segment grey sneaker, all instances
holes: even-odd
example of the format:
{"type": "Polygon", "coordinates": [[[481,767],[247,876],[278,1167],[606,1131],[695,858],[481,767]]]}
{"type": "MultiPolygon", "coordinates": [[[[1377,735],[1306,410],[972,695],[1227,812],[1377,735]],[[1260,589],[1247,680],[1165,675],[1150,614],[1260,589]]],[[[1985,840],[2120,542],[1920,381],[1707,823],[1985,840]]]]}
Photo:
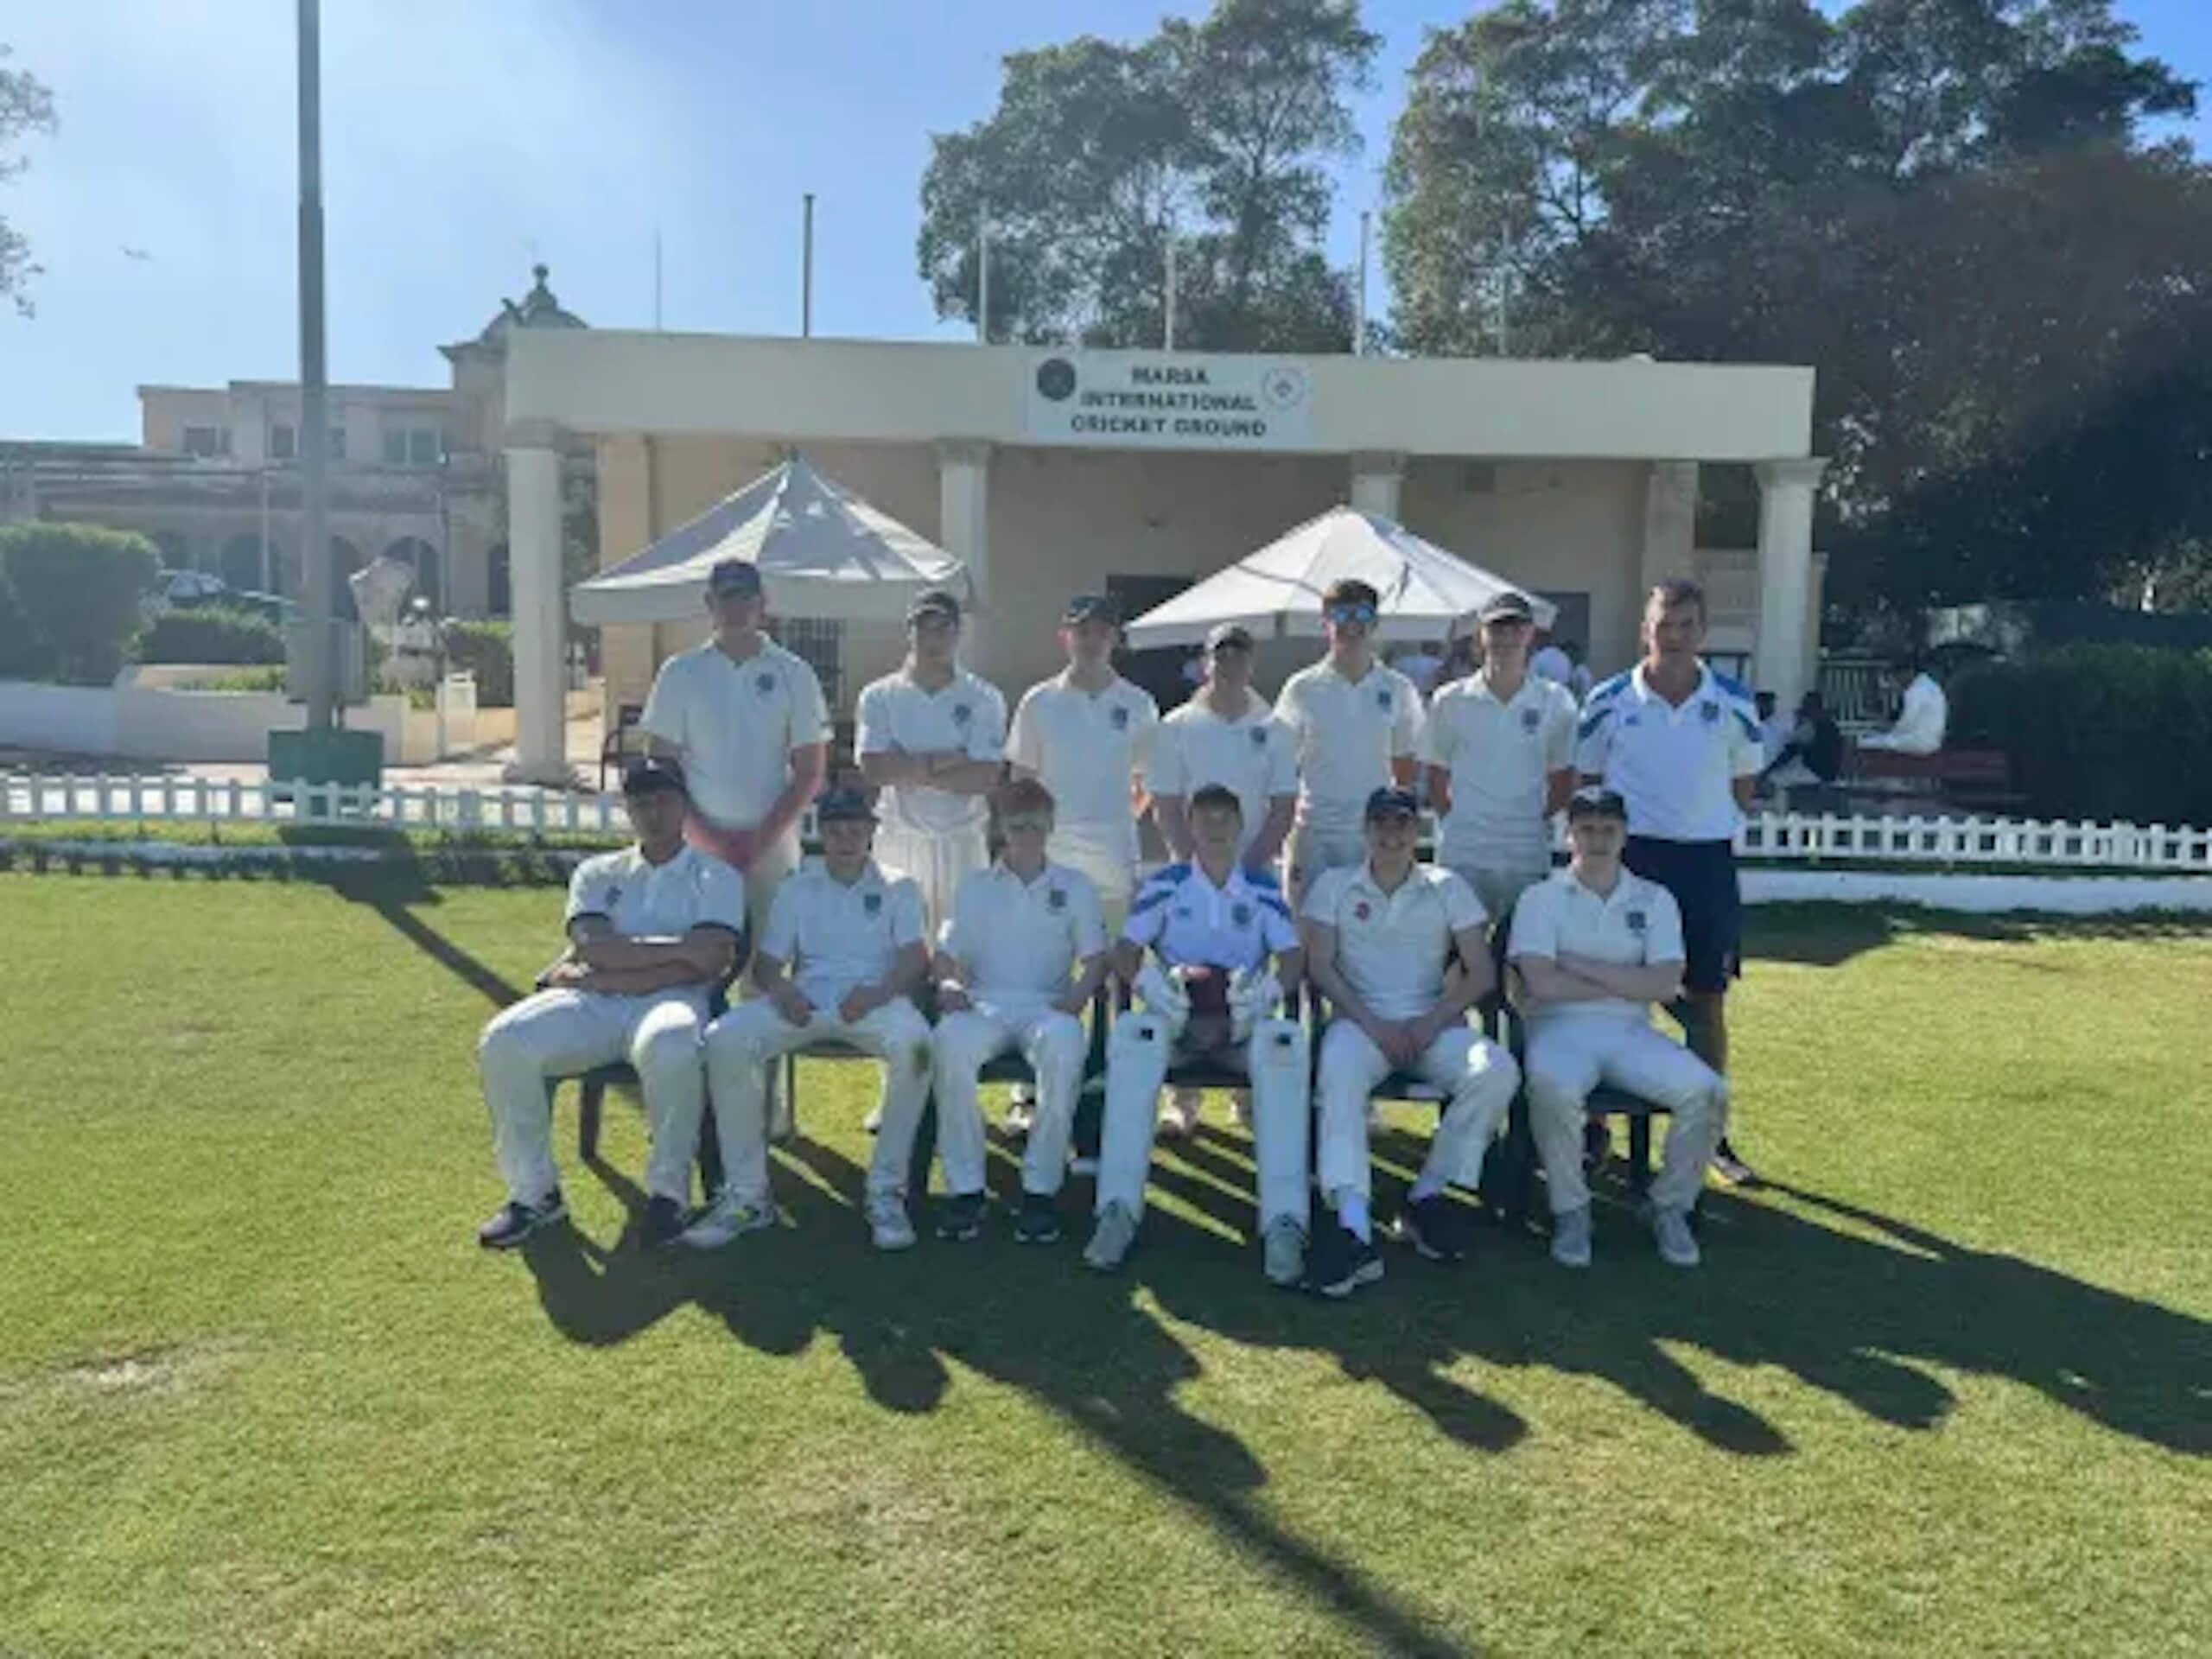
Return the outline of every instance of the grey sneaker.
{"type": "Polygon", "coordinates": [[[1670,1265],[1684,1268],[1698,1267],[1702,1260],[1700,1248],[1689,1226],[1686,1211],[1672,1208],[1655,1210],[1652,1218],[1652,1228],[1662,1258],[1670,1265]]]}
{"type": "Polygon", "coordinates": [[[1199,1090],[1178,1089],[1173,1091],[1158,1119],[1157,1135],[1170,1139],[1184,1139],[1194,1134],[1200,1120],[1202,1096],[1199,1090]]]}
{"type": "Polygon", "coordinates": [[[691,1249],[709,1250],[723,1248],[741,1235],[775,1226],[777,1217],[772,1204],[765,1198],[748,1201],[726,1191],[714,1204],[700,1213],[678,1236],[679,1243],[691,1249]]]}
{"type": "Polygon", "coordinates": [[[537,1232],[564,1219],[568,1214],[562,1192],[557,1186],[536,1205],[512,1200],[479,1230],[479,1243],[486,1249],[503,1250],[517,1248],[537,1232]]]}
{"type": "Polygon", "coordinates": [[[866,1213],[873,1244],[878,1250],[896,1251],[912,1248],[917,1242],[917,1235],[910,1219],[902,1196],[895,1192],[871,1192],[867,1198],[866,1213]]]}
{"type": "Polygon", "coordinates": [[[1586,1205],[1554,1216],[1550,1247],[1551,1258],[1560,1265],[1573,1268],[1587,1268],[1592,1260],[1591,1210],[1586,1205]]]}
{"type": "Polygon", "coordinates": [[[1114,1272],[1122,1265],[1137,1234],[1137,1220],[1127,1206],[1118,1202],[1109,1203],[1098,1216],[1093,1234],[1082,1255],[1085,1265],[1099,1272],[1114,1272]]]}
{"type": "Polygon", "coordinates": [[[1287,1216],[1279,1217],[1267,1225],[1262,1242],[1264,1274],[1269,1283],[1281,1288],[1296,1289],[1302,1282],[1305,1272],[1306,1230],[1287,1216]]]}

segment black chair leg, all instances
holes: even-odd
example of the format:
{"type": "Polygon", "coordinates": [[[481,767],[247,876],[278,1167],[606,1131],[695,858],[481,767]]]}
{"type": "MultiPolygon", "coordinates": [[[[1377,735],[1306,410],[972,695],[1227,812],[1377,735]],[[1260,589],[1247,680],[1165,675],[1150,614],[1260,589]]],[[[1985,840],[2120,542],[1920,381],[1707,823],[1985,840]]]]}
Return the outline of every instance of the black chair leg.
{"type": "Polygon", "coordinates": [[[588,1077],[581,1082],[581,1105],[579,1117],[579,1154],[582,1160],[589,1163],[597,1160],[604,1103],[605,1084],[598,1078],[588,1077]]]}
{"type": "Polygon", "coordinates": [[[1653,1175],[1650,1159],[1651,1147],[1651,1120],[1648,1114],[1638,1112],[1630,1117],[1630,1175],[1632,1190],[1640,1199],[1648,1192],[1653,1175]]]}

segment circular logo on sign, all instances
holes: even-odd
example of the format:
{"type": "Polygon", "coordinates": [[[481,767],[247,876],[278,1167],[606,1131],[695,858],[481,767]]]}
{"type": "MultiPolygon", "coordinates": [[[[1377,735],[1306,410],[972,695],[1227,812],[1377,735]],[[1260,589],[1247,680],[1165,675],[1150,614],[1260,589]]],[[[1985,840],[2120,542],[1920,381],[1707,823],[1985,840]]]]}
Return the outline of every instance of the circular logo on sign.
{"type": "Polygon", "coordinates": [[[1077,385],[1077,373],[1072,365],[1065,359],[1052,358],[1040,364],[1036,372],[1035,384],[1039,395],[1052,402],[1065,401],[1073,394],[1077,385]]]}
{"type": "Polygon", "coordinates": [[[1305,372],[1296,366],[1285,365],[1272,367],[1262,374],[1260,385],[1262,398],[1274,410],[1285,410],[1302,403],[1307,396],[1308,382],[1305,372]]]}

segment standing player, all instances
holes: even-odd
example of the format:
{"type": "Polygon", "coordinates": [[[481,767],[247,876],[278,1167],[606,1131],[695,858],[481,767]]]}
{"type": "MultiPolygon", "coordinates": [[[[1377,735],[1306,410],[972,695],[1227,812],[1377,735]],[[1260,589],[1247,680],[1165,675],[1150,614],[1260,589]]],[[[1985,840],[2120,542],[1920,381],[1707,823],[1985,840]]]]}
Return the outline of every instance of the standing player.
{"type": "Polygon", "coordinates": [[[1704,1062],[1650,1027],[1649,1007],[1677,994],[1685,962],[1679,914],[1668,890],[1623,870],[1627,810],[1618,793],[1596,788],[1578,792],[1568,807],[1571,867],[1529,890],[1515,912],[1509,950],[1530,1014],[1526,1065],[1532,1132],[1544,1169],[1554,1225],[1551,1255],[1564,1266],[1582,1268],[1591,1261],[1590,1196],[1583,1166],[1581,1139],[1587,1096],[1602,1082],[1664,1104],[1671,1114],[1662,1170],[1650,1189],[1651,1223],[1662,1256],[1674,1266],[1694,1267],[1700,1255],[1687,1220],[1726,1118],[1726,1085],[1704,1062]]]}
{"type": "Polygon", "coordinates": [[[1315,880],[1304,906],[1313,984],[1331,1006],[1332,1016],[1321,1040],[1316,1082],[1319,1120],[1319,1186],[1337,1219],[1318,1229],[1306,1281],[1319,1294],[1340,1299],[1383,1274],[1371,1235],[1369,1100],[1374,1088],[1396,1070],[1411,1072],[1451,1094],[1401,1218],[1401,1235],[1428,1260],[1457,1262],[1466,1252],[1461,1213],[1446,1188],[1474,1183],[1519,1084],[1513,1057],[1466,1024],[1465,1015],[1496,982],[1481,905],[1459,875],[1416,859],[1417,804],[1410,791],[1384,787],[1373,792],[1364,808],[1366,861],[1326,872],[1315,880]],[[1447,976],[1446,963],[1456,950],[1462,969],[1447,976]]]}
{"type": "Polygon", "coordinates": [[[1523,890],[1550,874],[1551,817],[1562,808],[1574,785],[1575,702],[1563,687],[1529,671],[1529,645],[1534,629],[1533,609],[1525,596],[1510,591],[1489,600],[1478,615],[1484,660],[1478,671],[1441,690],[1430,707],[1421,740],[1430,803],[1441,822],[1438,859],[1466,880],[1488,916],[1503,918],[1523,890]]]}
{"type": "Polygon", "coordinates": [[[1100,1272],[1118,1268],[1134,1242],[1142,1216],[1157,1096],[1173,1057],[1204,1052],[1242,1065],[1250,1080],[1261,1234],[1265,1275],[1278,1286],[1294,1286],[1302,1274],[1307,1202],[1310,1042],[1302,1025],[1274,1016],[1286,989],[1297,984],[1301,957],[1295,927],[1273,876],[1240,868],[1241,811],[1234,791],[1210,783],[1192,797],[1189,822],[1198,843],[1195,861],[1171,865],[1148,880],[1138,896],[1115,956],[1115,969],[1143,998],[1146,1011],[1116,1019],[1109,1039],[1104,1128],[1096,1192],[1096,1224],[1084,1261],[1100,1272]]]}
{"type": "Polygon", "coordinates": [[[1413,783],[1422,715],[1420,695],[1406,676],[1376,660],[1370,645],[1379,612],[1379,597],[1371,585],[1356,579],[1333,582],[1323,594],[1323,622],[1330,650],[1323,659],[1290,677],[1276,700],[1276,716],[1297,735],[1300,788],[1295,824],[1287,843],[1286,882],[1294,905],[1308,884],[1325,869],[1359,864],[1366,855],[1361,829],[1363,805],[1376,789],[1413,783]]]}
{"type": "Polygon", "coordinates": [[[781,646],[764,632],[766,606],[758,565],[732,557],[717,562],[709,573],[706,601],[715,632],[706,643],[666,659],[656,677],[639,723],[653,749],[678,756],[690,783],[692,811],[685,830],[692,843],[738,868],[745,877],[748,937],[757,941],[779,887],[800,862],[798,822],[825,779],[829,717],[817,677],[807,661],[781,646]]]}
{"type": "Polygon", "coordinates": [[[863,791],[835,788],[823,795],[817,813],[825,854],[785,881],[770,912],[754,961],[760,996],[715,1020],[705,1034],[706,1061],[726,1174],[725,1190],[682,1236],[692,1248],[717,1249],[740,1235],[775,1223],[768,1182],[766,1102],[768,1074],[783,1055],[820,1041],[838,1041],[864,1050],[883,1062],[880,1120],[867,1184],[866,1211],[874,1246],[886,1251],[910,1247],[916,1240],[904,1203],[913,1142],[929,1097],[932,1064],[930,1029],[911,999],[928,973],[920,903],[913,882],[879,869],[870,856],[875,819],[863,791]]]}
{"type": "MultiPolygon", "coordinates": [[[[1707,627],[1704,594],[1694,582],[1673,579],[1652,588],[1643,620],[1646,657],[1636,667],[1595,687],[1583,713],[1575,760],[1584,785],[1602,784],[1624,798],[1629,818],[1624,863],[1630,871],[1668,889],[1678,906],[1687,952],[1682,998],[1669,1005],[1694,1052],[1718,1074],[1726,1074],[1726,995],[1740,970],[1741,902],[1732,844],[1763,766],[1764,746],[1753,698],[1746,688],[1711,671],[1698,654],[1707,627]]],[[[1712,1163],[1725,1179],[1742,1185],[1756,1178],[1723,1138],[1712,1163]]]]}
{"type": "Polygon", "coordinates": [[[1107,940],[1096,892],[1084,874],[1046,857],[1056,828],[1053,797],[1034,779],[1019,779],[1002,789],[997,806],[1006,850],[994,868],[970,874],[961,885],[936,958],[940,1017],[934,1039],[938,1142],[949,1194],[938,1230],[940,1237],[965,1241],[980,1230],[985,1193],[985,1140],[976,1081],[982,1065],[1011,1048],[1022,1052],[1039,1082],[1039,1096],[1023,1159],[1023,1196],[1014,1228],[1017,1243],[1050,1243],[1061,1233],[1056,1200],[1063,1183],[1088,1042],[1080,1015],[1105,977],[1107,940]]]}
{"type": "Polygon", "coordinates": [[[988,866],[988,798],[1001,778],[1007,716],[1001,693],[958,664],[961,607],[952,593],[935,588],[916,597],[907,611],[908,656],[901,669],[871,683],[861,694],[856,712],[855,750],[865,781],[882,791],[877,855],[885,868],[904,873],[917,884],[931,934],[948,918],[956,891],[965,874],[988,866]]]}
{"type": "Polygon", "coordinates": [[[632,763],[624,775],[624,801],[638,840],[632,848],[588,858],[573,873],[567,910],[568,950],[543,979],[543,988],[504,1011],[488,1024],[479,1044],[480,1070],[509,1201],[478,1234],[486,1249],[511,1249],[566,1215],[552,1148],[547,1080],[626,1058],[639,1073],[652,1134],[644,1230],[649,1241],[661,1244],[677,1236],[688,1203],[704,1096],[700,1046],[712,986],[728,974],[745,917],[744,882],[732,867],[684,843],[685,795],[683,770],[671,759],[649,758],[632,763]]]}

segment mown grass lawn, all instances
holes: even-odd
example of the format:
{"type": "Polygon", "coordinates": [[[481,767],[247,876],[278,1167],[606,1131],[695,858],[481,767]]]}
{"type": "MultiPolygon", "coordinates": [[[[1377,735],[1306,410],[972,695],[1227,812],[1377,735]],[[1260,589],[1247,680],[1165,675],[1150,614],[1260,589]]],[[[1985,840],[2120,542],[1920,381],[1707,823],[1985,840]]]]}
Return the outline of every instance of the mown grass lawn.
{"type": "Polygon", "coordinates": [[[1452,1274],[1393,1255],[1384,1284],[1342,1307],[1267,1293],[1249,1253],[1248,1148],[1225,1128],[1156,1160],[1157,1208],[1129,1276],[1103,1281],[1076,1267],[1081,1230],[1046,1254],[987,1242],[872,1258],[854,1207],[865,1146],[855,1068],[803,1073],[803,1142],[776,1170],[792,1225],[704,1263],[649,1258],[622,1240],[643,1147],[634,1112],[614,1112],[606,1169],[569,1168],[576,1230],[520,1259],[484,1256],[472,1233],[498,1198],[472,1058],[480,1021],[552,949],[556,893],[1,874],[0,1654],[867,1653],[2179,1653],[2212,1647],[2212,931],[2148,925],[2031,928],[1836,910],[1761,914],[1738,1014],[1739,1141],[1777,1185],[1711,1199],[1704,1271],[1671,1274],[1618,1205],[1600,1214],[1596,1270],[1567,1278],[1528,1240],[1486,1233],[1479,1261],[1452,1274]]]}

